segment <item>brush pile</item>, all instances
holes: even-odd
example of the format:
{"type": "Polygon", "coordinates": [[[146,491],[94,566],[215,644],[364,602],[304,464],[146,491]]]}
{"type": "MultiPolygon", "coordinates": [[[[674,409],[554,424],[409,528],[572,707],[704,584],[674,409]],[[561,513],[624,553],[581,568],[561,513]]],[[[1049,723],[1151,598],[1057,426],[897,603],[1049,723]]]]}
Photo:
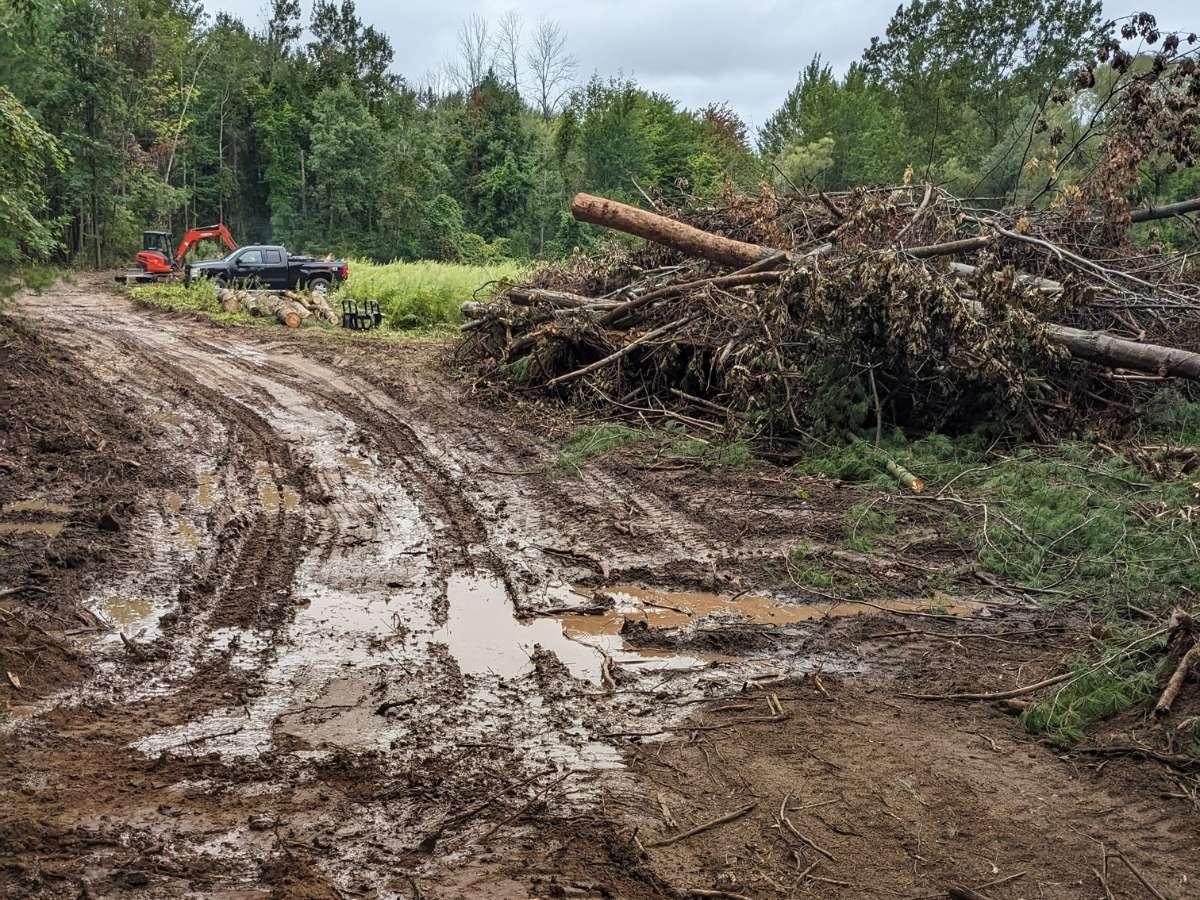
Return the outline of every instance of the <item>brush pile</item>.
{"type": "Polygon", "coordinates": [[[540,271],[531,283],[509,287],[488,303],[466,303],[462,352],[477,364],[484,382],[543,392],[646,421],[672,419],[703,430],[727,431],[768,442],[811,432],[867,432],[891,425],[918,430],[964,431],[986,420],[1002,420],[1010,431],[1047,438],[1106,412],[1126,415],[1167,385],[1187,393],[1200,378],[1200,272],[1186,253],[1164,251],[1151,232],[1130,236],[1141,223],[1200,212],[1200,200],[1134,211],[1078,202],[1038,213],[980,210],[935,187],[907,185],[837,194],[726,196],[721,206],[668,217],[583,194],[571,204],[575,218],[645,238],[645,245],[615,244],[597,259],[578,258],[540,271]]]}

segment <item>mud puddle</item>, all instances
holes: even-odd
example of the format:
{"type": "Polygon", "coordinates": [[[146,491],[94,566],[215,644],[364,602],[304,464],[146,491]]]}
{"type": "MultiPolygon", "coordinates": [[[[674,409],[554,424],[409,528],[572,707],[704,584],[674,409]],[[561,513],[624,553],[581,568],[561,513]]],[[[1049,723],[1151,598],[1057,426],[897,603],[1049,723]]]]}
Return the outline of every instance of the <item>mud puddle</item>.
{"type": "Polygon", "coordinates": [[[281,486],[276,480],[273,468],[270,463],[263,461],[256,465],[256,476],[258,480],[258,492],[259,502],[264,511],[271,513],[275,513],[282,509],[291,512],[299,508],[301,500],[299,493],[292,487],[285,485],[281,486]]]}
{"type": "Polygon", "coordinates": [[[27,499],[6,504],[0,508],[0,514],[11,514],[33,512],[51,515],[65,515],[72,512],[72,506],[62,503],[37,499],[27,499]]]}
{"type": "Polygon", "coordinates": [[[155,602],[144,597],[126,596],[112,596],[101,600],[97,607],[97,611],[106,619],[118,628],[123,630],[142,625],[148,621],[155,608],[155,602]]]}
{"type": "Polygon", "coordinates": [[[619,635],[620,623],[615,616],[567,615],[518,620],[501,582],[462,576],[451,579],[448,585],[449,612],[447,623],[430,640],[444,643],[464,674],[492,674],[511,679],[532,670],[536,649],[552,652],[574,677],[599,684],[606,656],[619,663],[645,665],[648,669],[668,665],[675,667],[693,667],[705,665],[712,658],[699,658],[662,651],[627,648],[619,635]]]}
{"type": "Polygon", "coordinates": [[[26,516],[30,513],[48,517],[69,515],[72,511],[72,507],[63,503],[35,498],[6,503],[0,510],[0,515],[17,518],[17,521],[0,521],[0,535],[35,534],[50,538],[58,537],[69,523],[55,519],[30,520],[26,516]]]}
{"type": "Polygon", "coordinates": [[[818,604],[794,603],[779,597],[746,593],[729,595],[692,591],[676,591],[627,585],[601,589],[577,588],[574,592],[600,600],[611,598],[613,605],[611,610],[599,616],[574,618],[596,620],[588,630],[592,633],[617,634],[627,619],[642,621],[655,628],[675,628],[686,627],[707,618],[736,621],[740,624],[775,626],[800,624],[824,619],[878,614],[881,610],[924,613],[959,617],[968,616],[980,610],[981,606],[970,601],[941,598],[931,601],[888,599],[876,603],[834,602],[818,604]]]}
{"type": "Polygon", "coordinates": [[[13,534],[35,533],[48,537],[57,537],[64,529],[67,523],[51,521],[39,521],[35,522],[0,522],[0,535],[13,534]]]}

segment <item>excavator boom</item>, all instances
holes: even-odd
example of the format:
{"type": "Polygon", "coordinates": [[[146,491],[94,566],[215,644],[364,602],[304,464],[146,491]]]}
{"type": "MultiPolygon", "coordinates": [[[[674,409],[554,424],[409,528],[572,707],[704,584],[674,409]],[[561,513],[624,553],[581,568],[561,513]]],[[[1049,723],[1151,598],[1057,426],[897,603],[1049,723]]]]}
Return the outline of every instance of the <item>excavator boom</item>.
{"type": "Polygon", "coordinates": [[[212,238],[220,239],[230,252],[237,250],[238,246],[227,227],[222,222],[215,225],[195,228],[190,229],[182,238],[176,251],[174,261],[177,266],[181,263],[189,249],[199,241],[212,238]]]}

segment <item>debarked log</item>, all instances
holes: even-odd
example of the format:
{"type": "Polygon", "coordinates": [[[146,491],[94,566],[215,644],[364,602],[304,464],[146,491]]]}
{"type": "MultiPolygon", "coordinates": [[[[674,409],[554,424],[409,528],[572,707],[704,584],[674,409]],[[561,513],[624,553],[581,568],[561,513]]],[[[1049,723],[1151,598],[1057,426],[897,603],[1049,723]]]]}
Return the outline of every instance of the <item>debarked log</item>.
{"type": "Polygon", "coordinates": [[[686,255],[705,259],[718,264],[742,267],[751,265],[779,251],[713,234],[672,219],[621,203],[585,193],[578,193],[572,201],[571,210],[575,219],[635,235],[651,241],[671,247],[686,255]]]}

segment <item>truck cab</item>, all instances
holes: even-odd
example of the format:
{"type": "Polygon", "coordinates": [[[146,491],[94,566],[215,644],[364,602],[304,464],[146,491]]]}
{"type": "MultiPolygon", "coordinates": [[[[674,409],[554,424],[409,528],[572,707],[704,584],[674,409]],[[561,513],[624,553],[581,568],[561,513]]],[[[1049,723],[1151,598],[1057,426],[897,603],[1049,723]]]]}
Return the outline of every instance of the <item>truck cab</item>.
{"type": "Polygon", "coordinates": [[[283,290],[293,286],[289,267],[288,252],[281,246],[256,245],[243,248],[237,251],[227,258],[232,265],[232,276],[234,280],[252,279],[267,288],[283,290]]]}

